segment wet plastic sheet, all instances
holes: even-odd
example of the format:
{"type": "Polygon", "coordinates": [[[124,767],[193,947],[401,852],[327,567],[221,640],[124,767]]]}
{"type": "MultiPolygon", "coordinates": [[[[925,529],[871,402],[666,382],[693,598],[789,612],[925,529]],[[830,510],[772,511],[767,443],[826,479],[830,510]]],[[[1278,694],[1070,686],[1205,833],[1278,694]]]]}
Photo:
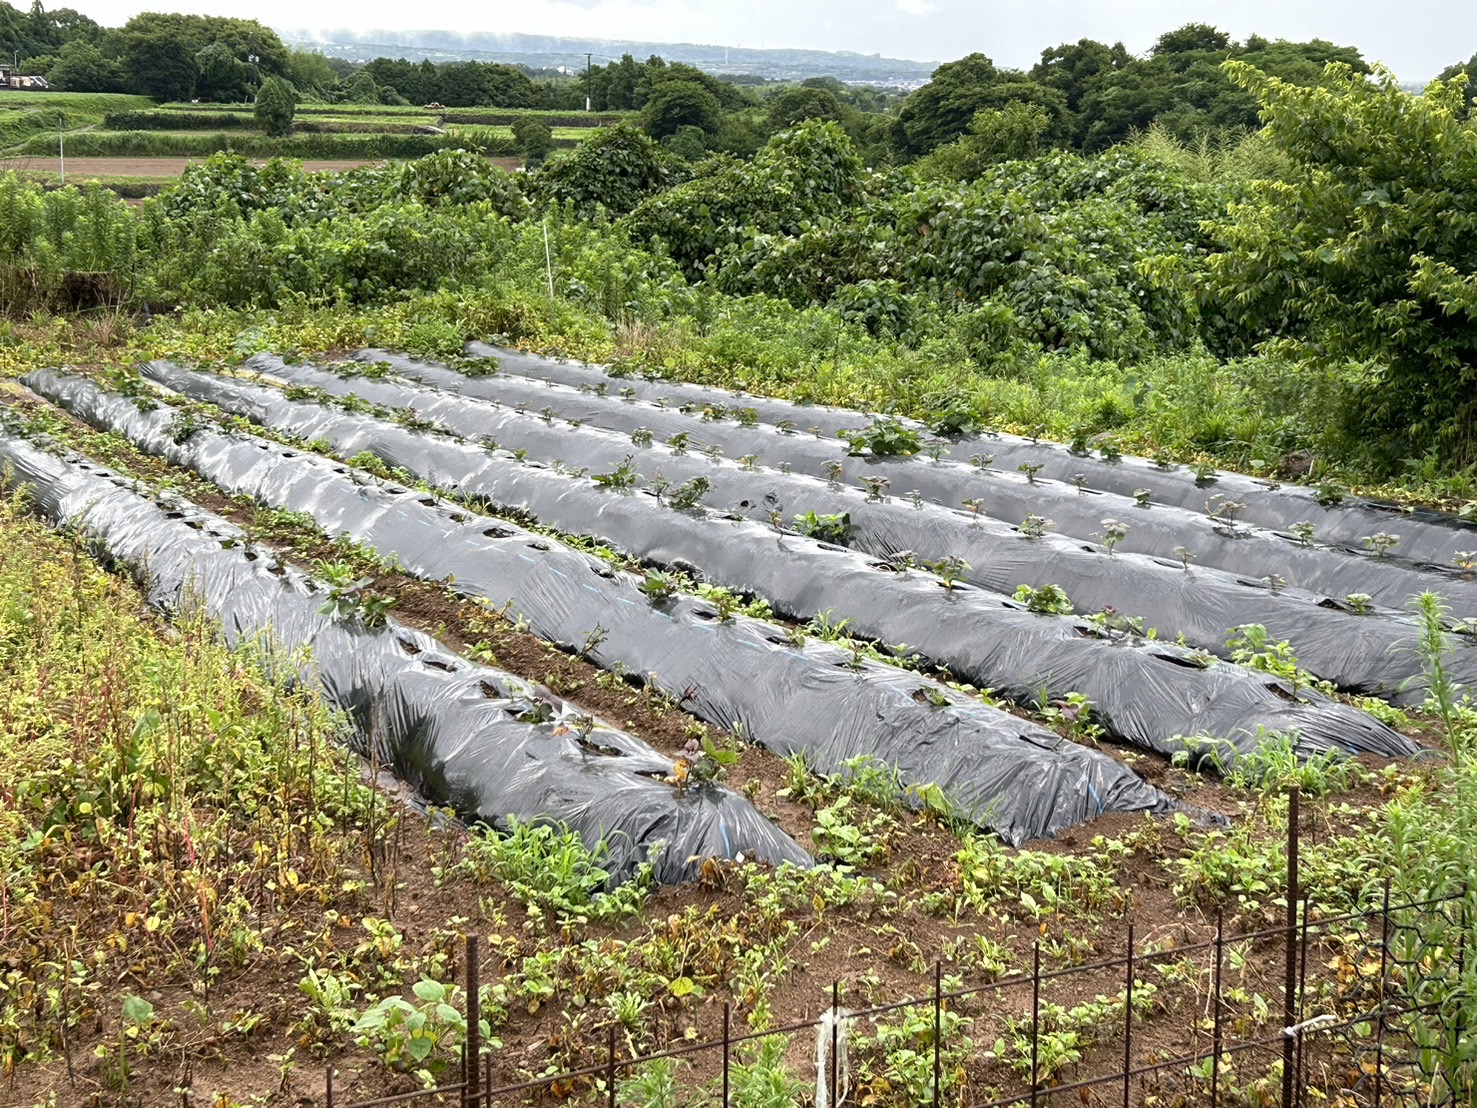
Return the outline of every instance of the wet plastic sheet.
{"type": "MultiPolygon", "coordinates": [[[[1350,495],[1337,504],[1320,504],[1318,490],[1305,486],[1272,482],[1233,473],[1217,473],[1212,481],[1201,481],[1192,467],[1172,464],[1163,467],[1147,458],[1125,455],[1116,460],[1073,453],[1067,445],[1004,434],[989,433],[950,441],[945,457],[964,462],[976,453],[993,453],[996,467],[1012,471],[1022,464],[1041,465],[1039,476],[1073,484],[1080,473],[1089,489],[1132,497],[1137,489],[1148,488],[1153,502],[1200,510],[1212,495],[1244,504],[1239,518],[1252,525],[1283,531],[1304,520],[1312,525],[1318,540],[1364,550],[1364,539],[1382,531],[1400,535],[1399,553],[1412,560],[1450,567],[1457,551],[1477,551],[1477,522],[1425,509],[1409,510],[1391,503],[1350,495]]],[[[603,387],[610,395],[627,388],[644,401],[753,408],[762,422],[774,424],[788,419],[803,430],[815,425],[829,438],[841,430],[865,426],[873,418],[865,413],[752,396],[714,387],[612,375],[606,367],[539,356],[480,343],[468,343],[467,352],[478,357],[494,357],[513,375],[591,389],[603,387]]],[[[358,361],[385,361],[411,376],[424,367],[447,369],[380,350],[365,350],[352,355],[358,361]]],[[[907,427],[925,430],[916,420],[902,420],[907,427]]]]}
{"type": "MultiPolygon", "coordinates": [[[[489,436],[507,449],[597,472],[611,472],[629,456],[649,483],[658,469],[672,482],[700,476],[712,485],[705,504],[761,521],[775,511],[787,522],[797,514],[849,515],[854,529],[845,542],[880,558],[910,550],[923,562],[956,556],[968,564],[963,580],[1011,596],[1020,584],[1060,586],[1080,610],[1099,611],[1108,606],[1128,616],[1142,617],[1163,635],[1229,658],[1226,644],[1234,626],[1262,623],[1274,639],[1292,641],[1301,666],[1347,690],[1393,698],[1420,699],[1421,662],[1415,648],[1418,632],[1407,613],[1381,608],[1357,615],[1342,597],[1322,595],[1197,566],[1187,572],[1182,562],[1131,554],[1107,555],[1102,546],[1048,534],[1032,540],[1004,522],[894,497],[870,501],[860,489],[830,485],[817,478],[758,468],[751,470],[689,451],[679,455],[664,447],[640,448],[614,431],[566,424],[487,399],[508,383],[503,376],[466,382],[479,396],[411,385],[392,378],[343,377],[312,365],[288,365],[271,356],[256,356],[247,367],[286,382],[405,410],[473,440],[489,436]]],[[[689,417],[561,389],[555,398],[562,413],[603,414],[610,423],[646,421],[652,416],[689,417]]],[[[1477,639],[1452,635],[1451,678],[1477,688],[1477,639]]],[[[1318,552],[1288,543],[1295,557],[1311,558],[1318,552]]],[[[541,385],[524,383],[540,395],[550,391],[541,385]]],[[[1347,552],[1332,551],[1323,556],[1347,559],[1347,552]]]]}
{"type": "Polygon", "coordinates": [[[532,513],[545,523],[568,532],[598,536],[648,562],[691,566],[710,580],[759,595],[782,613],[805,619],[823,611],[850,618],[855,632],[888,643],[902,642],[973,681],[1027,701],[1081,691],[1106,729],[1131,741],[1167,754],[1185,748],[1181,736],[1210,735],[1247,750],[1256,744],[1259,728],[1297,733],[1304,751],[1338,748],[1400,756],[1415,752],[1413,744],[1363,713],[1264,675],[1223,663],[1204,668],[1191,652],[1160,642],[1137,640],[1104,641],[1095,629],[1078,620],[1034,615],[1009,600],[962,584],[946,591],[932,576],[889,572],[854,552],[704,512],[665,509],[650,492],[607,493],[593,484],[481,448],[315,404],[288,400],[275,390],[151,363],[145,375],[183,393],[307,439],[326,438],[341,457],[367,449],[385,461],[459,492],[484,496],[495,504],[532,513]]]}
{"type": "Polygon", "coordinates": [[[511,603],[537,635],[573,647],[584,645],[597,627],[603,633],[588,652],[595,663],[646,677],[698,715],[784,755],[800,752],[820,772],[839,773],[847,759],[866,754],[897,766],[905,784],[936,784],[963,815],[973,816],[1013,843],[1046,836],[1105,811],[1164,811],[1170,801],[1121,764],[1017,717],[962,696],[925,677],[869,661],[854,662],[842,649],[813,641],[796,648],[773,625],[739,616],[723,622],[708,602],[682,595],[654,603],[639,593],[639,579],[521,527],[475,515],[408,490],[397,490],[343,465],[254,437],[201,427],[178,442],[173,409],[140,412],[128,398],[105,392],[86,379],[42,371],[25,379],[34,390],[100,429],[119,431],[148,451],[195,470],[233,494],[246,494],[269,506],[308,512],[330,534],[344,533],[402,561],[412,573],[438,581],[453,576],[458,592],[511,603]]]}
{"type": "Polygon", "coordinates": [[[604,839],[611,849],[606,864],[615,880],[625,879],[662,842],[654,870],[661,881],[676,882],[695,876],[698,858],[737,854],[805,865],[809,855],[731,790],[706,786],[679,793],[654,778],[672,773],[672,761],[626,733],[596,722],[585,745],[549,724],[535,726],[513,718],[528,708],[536,693],[527,683],[505,672],[467,662],[430,637],[392,622],[370,631],[355,620],[337,620],[318,614],[325,591],[308,576],[245,547],[240,529],[184,501],[156,503],[132,491],[133,484],[80,457],[59,458],[8,435],[0,435],[0,460],[13,468],[16,482],[33,487],[33,504],[57,526],[78,526],[100,543],[110,558],[146,581],[150,602],[168,612],[196,603],[221,622],[226,639],[233,644],[267,635],[280,657],[307,647],[313,660],[303,670],[352,721],[361,749],[373,749],[428,801],[492,821],[549,818],[565,821],[590,845],[604,839]]]}
{"type": "MultiPolygon", "coordinates": [[[[546,358],[521,351],[475,342],[467,344],[466,352],[475,357],[496,358],[502,373],[577,387],[598,388],[602,383],[611,396],[628,389],[634,397],[649,401],[666,401],[674,408],[688,403],[700,407],[719,404],[730,410],[751,408],[762,423],[792,422],[803,433],[817,427],[822,435],[833,438],[840,430],[865,426],[875,417],[871,414],[840,408],[761,396],[717,387],[632,375],[616,376],[607,367],[563,359],[546,358]]],[[[403,372],[412,366],[429,364],[374,347],[351,354],[352,359],[367,362],[383,361],[403,372]]]]}
{"type": "MultiPolygon", "coordinates": [[[[1340,600],[1351,594],[1365,594],[1388,607],[1403,608],[1412,596],[1426,590],[1438,591],[1452,604],[1456,618],[1477,617],[1477,575],[1457,570],[1448,551],[1443,565],[1422,563],[1400,554],[1380,556],[1367,550],[1298,541],[1293,535],[1247,525],[1239,512],[1216,517],[1167,504],[1137,504],[1133,498],[1004,469],[994,462],[985,467],[919,458],[848,457],[845,442],[799,434],[781,434],[773,427],[704,421],[699,415],[645,406],[643,411],[608,396],[581,394],[561,384],[533,388],[541,403],[523,401],[529,384],[497,376],[462,380],[461,393],[552,412],[555,418],[595,421],[594,412],[601,411],[599,426],[617,427],[638,419],[664,442],[679,432],[688,434],[693,452],[712,445],[731,458],[754,454],[764,466],[789,465],[795,473],[823,476],[829,463],[841,465],[843,482],[858,487],[868,478],[885,478],[887,496],[916,492],[923,501],[958,510],[970,499],[981,501],[981,514],[1018,526],[1031,514],[1051,521],[1061,534],[1092,542],[1102,535],[1104,519],[1116,519],[1129,527],[1118,549],[1174,560],[1183,546],[1195,564],[1219,568],[1252,579],[1269,578],[1340,600]]],[[[254,363],[266,371],[274,364],[291,380],[294,373],[323,372],[259,357],[254,363]]]]}

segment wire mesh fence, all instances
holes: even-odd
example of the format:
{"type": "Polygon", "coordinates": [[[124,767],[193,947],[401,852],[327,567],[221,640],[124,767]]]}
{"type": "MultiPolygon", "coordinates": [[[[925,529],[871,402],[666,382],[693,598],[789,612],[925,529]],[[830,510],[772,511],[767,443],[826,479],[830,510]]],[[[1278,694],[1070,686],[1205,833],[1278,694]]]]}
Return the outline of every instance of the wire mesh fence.
{"type": "Polygon", "coordinates": [[[641,1075],[655,1065],[688,1065],[692,1080],[675,1084],[678,1104],[734,1106],[735,1077],[758,1045],[804,1036],[806,1092],[794,1101],[824,1108],[855,1104],[852,1050],[864,1023],[902,1029],[892,1079],[881,1098],[874,1082],[866,1102],[988,1108],[1022,1105],[1249,1104],[1302,1108],[1308,1105],[1454,1105],[1471,1103],[1473,1084],[1465,1018],[1467,889],[1433,899],[1392,902],[1388,879],[1376,903],[1342,915],[1326,916],[1298,892],[1297,795],[1293,791],[1288,845],[1288,891],[1282,920],[1260,929],[1230,933],[1218,917],[1212,939],[1186,945],[1143,940],[1129,924],[1119,953],[1090,963],[1043,971],[1041,941],[1033,946],[1031,971],[965,987],[948,987],[941,962],[913,997],[862,1009],[843,1008],[839,981],[816,1016],[792,1024],[736,1034],[730,1004],[723,1005],[720,1034],[640,1055],[622,1055],[614,1021],[607,1026],[602,1061],[556,1074],[513,1080],[500,1077],[498,1052],[483,1050],[479,1029],[480,944],[470,935],[466,953],[467,1038],[459,1082],[387,1097],[352,1102],[335,1096],[333,1067],[327,1071],[326,1108],[443,1104],[480,1108],[560,1102],[577,1092],[585,1103],[643,1104],[641,1075]]]}

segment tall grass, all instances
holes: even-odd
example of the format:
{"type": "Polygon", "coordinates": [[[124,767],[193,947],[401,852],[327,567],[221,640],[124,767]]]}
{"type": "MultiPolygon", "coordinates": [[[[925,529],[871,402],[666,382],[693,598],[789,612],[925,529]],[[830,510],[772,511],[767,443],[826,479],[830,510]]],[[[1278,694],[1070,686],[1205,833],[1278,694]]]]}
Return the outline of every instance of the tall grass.
{"type": "Polygon", "coordinates": [[[1182,141],[1156,123],[1133,138],[1129,145],[1171,166],[1199,183],[1242,182],[1260,179],[1283,179],[1290,173],[1291,166],[1285,154],[1276,148],[1263,131],[1230,132],[1217,136],[1202,134],[1190,143],[1182,141]]]}

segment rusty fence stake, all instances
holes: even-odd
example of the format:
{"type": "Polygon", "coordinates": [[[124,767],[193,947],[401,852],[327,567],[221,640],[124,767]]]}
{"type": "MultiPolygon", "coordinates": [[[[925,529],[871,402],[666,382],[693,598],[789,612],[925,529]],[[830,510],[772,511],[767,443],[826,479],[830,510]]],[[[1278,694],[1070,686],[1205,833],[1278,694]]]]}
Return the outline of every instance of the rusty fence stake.
{"type": "Polygon", "coordinates": [[[937,1108],[941,1103],[941,961],[936,961],[934,969],[934,1013],[933,1104],[937,1108]]]}
{"type": "Polygon", "coordinates": [[[1130,923],[1128,928],[1125,982],[1124,1062],[1123,1067],[1123,1108],[1130,1108],[1132,1057],[1132,1013],[1134,976],[1133,972],[1134,954],[1134,924],[1130,923]]]}
{"type": "Polygon", "coordinates": [[[1211,1086],[1210,1097],[1211,1108],[1215,1108],[1218,1102],[1219,1070],[1222,1039],[1222,979],[1224,934],[1223,923],[1223,911],[1218,909],[1216,933],[1214,946],[1213,1002],[1211,1086]]]}
{"type": "Polygon", "coordinates": [[[1030,1103],[1033,1108],[1037,1108],[1039,1084],[1038,1075],[1039,1039],[1040,995],[1040,939],[1034,942],[1033,953],[1032,1020],[1031,1058],[1031,1080],[1030,1103]]]}
{"type": "Polygon", "coordinates": [[[1300,788],[1293,784],[1288,791],[1287,869],[1285,965],[1286,970],[1283,1014],[1284,1039],[1283,1044],[1282,1099],[1283,1108],[1294,1108],[1294,1090],[1295,1042],[1290,1030],[1296,1023],[1296,998],[1298,977],[1297,954],[1297,929],[1299,829],[1299,810],[1300,788]]]}
{"type": "Polygon", "coordinates": [[[479,1059],[481,1052],[480,1019],[480,943],[478,934],[468,934],[466,941],[466,1009],[467,1031],[463,1062],[464,1082],[463,1103],[466,1108],[474,1108],[481,1099],[479,1059]]]}

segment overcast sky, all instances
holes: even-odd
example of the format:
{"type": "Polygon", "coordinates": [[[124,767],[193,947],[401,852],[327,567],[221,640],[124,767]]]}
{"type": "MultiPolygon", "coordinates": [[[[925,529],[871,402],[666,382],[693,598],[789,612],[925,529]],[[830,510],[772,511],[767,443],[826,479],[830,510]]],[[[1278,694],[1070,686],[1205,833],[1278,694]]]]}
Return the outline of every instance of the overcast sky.
{"type": "Polygon", "coordinates": [[[1469,0],[1261,0],[1210,3],[1199,0],[767,0],[528,0],[469,3],[464,0],[420,0],[413,4],[383,0],[250,0],[168,0],[145,4],[134,0],[72,0],[78,9],[112,26],[141,10],[172,10],[254,17],[283,31],[317,27],[502,31],[757,47],[805,47],[926,60],[948,60],[979,50],[1004,65],[1028,67],[1045,47],[1085,37],[1124,42],[1132,52],[1145,52],[1159,33],[1191,21],[1211,22],[1240,39],[1251,33],[1294,39],[1319,37],[1359,47],[1369,59],[1385,62],[1404,80],[1421,80],[1477,52],[1477,3],[1469,0]]]}

